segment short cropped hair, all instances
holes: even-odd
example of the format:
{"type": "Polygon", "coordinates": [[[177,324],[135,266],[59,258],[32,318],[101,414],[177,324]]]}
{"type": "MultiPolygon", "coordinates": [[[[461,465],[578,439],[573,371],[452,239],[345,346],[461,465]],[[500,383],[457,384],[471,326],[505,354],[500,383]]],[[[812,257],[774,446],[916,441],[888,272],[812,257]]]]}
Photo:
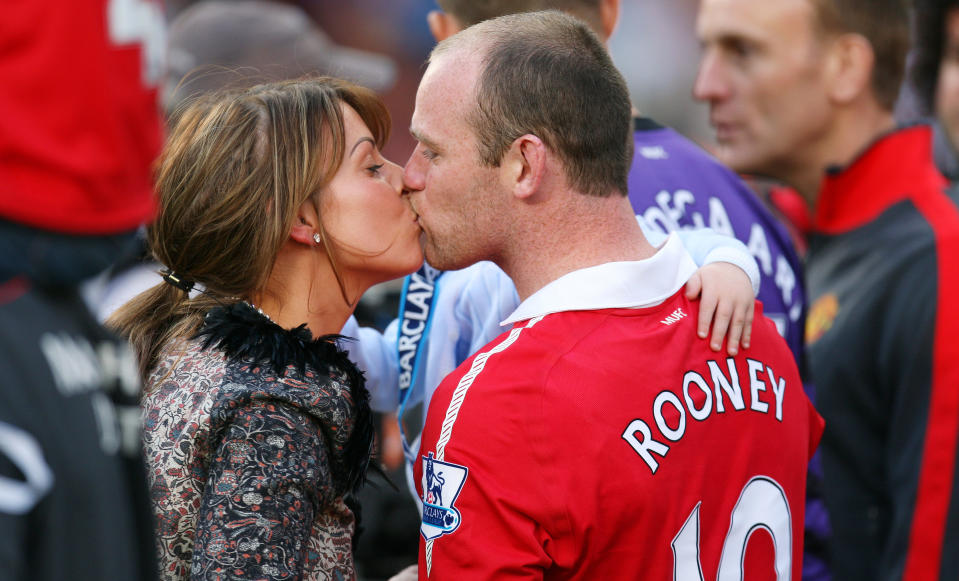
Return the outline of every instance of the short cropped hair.
{"type": "Polygon", "coordinates": [[[812,0],[822,32],[828,33],[856,33],[862,35],[871,43],[875,56],[875,63],[871,81],[873,92],[880,105],[890,111],[894,108],[905,73],[906,59],[910,46],[909,11],[906,0],[812,0]]]}
{"type": "Polygon", "coordinates": [[[536,135],[563,161],[568,185],[584,194],[606,196],[614,190],[626,196],[628,173],[632,158],[631,105],[627,86],[600,40],[582,21],[559,11],[543,11],[504,16],[482,22],[440,43],[431,54],[431,61],[446,52],[462,49],[478,50],[482,55],[482,69],[477,83],[475,107],[468,118],[477,137],[480,160],[489,166],[496,167],[515,140],[525,134],[536,135]]]}
{"type": "Polygon", "coordinates": [[[959,0],[915,0],[915,28],[916,32],[915,57],[910,75],[925,113],[934,113],[936,93],[939,79],[939,73],[947,43],[947,17],[953,10],[959,10],[959,0]]]}
{"type": "Polygon", "coordinates": [[[553,9],[563,11],[582,19],[596,31],[600,31],[599,0],[436,0],[443,11],[453,16],[465,27],[471,26],[480,22],[501,16],[519,13],[553,9]]]}

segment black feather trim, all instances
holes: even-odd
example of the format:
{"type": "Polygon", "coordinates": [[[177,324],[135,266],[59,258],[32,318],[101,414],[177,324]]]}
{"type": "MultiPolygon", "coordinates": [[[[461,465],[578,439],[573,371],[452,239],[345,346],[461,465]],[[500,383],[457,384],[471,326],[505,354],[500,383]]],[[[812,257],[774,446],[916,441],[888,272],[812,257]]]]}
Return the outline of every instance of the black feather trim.
{"type": "Polygon", "coordinates": [[[308,366],[324,375],[332,369],[347,375],[355,410],[354,428],[345,447],[338,478],[349,492],[357,493],[365,482],[372,453],[374,430],[368,392],[363,374],[338,345],[338,341],[354,339],[339,335],[325,335],[314,339],[304,323],[288,331],[277,325],[245,302],[214,308],[206,314],[203,326],[195,338],[202,339],[204,349],[216,347],[224,351],[229,358],[235,360],[248,360],[271,367],[276,374],[282,376],[289,365],[293,365],[302,375],[308,366]]]}

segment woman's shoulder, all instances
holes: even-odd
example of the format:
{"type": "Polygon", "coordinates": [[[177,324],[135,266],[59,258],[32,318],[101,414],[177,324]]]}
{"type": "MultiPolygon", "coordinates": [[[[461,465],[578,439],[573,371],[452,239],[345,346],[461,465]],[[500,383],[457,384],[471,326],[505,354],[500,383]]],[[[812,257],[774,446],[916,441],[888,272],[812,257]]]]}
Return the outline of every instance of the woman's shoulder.
{"type": "Polygon", "coordinates": [[[203,325],[194,339],[203,350],[221,352],[232,374],[239,374],[255,380],[256,388],[273,390],[293,387],[299,390],[320,390],[326,395],[337,395],[345,385],[347,389],[363,384],[363,376],[339,344],[347,339],[336,334],[314,338],[304,324],[291,329],[284,329],[246,303],[242,302],[213,309],[206,315],[203,325]]]}
{"type": "Polygon", "coordinates": [[[195,393],[201,393],[208,397],[214,395],[226,372],[227,359],[220,351],[206,349],[196,340],[178,339],[165,346],[160,352],[155,366],[146,379],[145,402],[189,395],[195,393]]]}
{"type": "Polygon", "coordinates": [[[232,424],[240,414],[246,417],[251,413],[283,414],[293,422],[309,421],[321,429],[334,458],[334,465],[351,473],[343,478],[355,484],[358,472],[352,466],[365,465],[372,439],[372,423],[364,377],[339,344],[344,338],[337,336],[313,337],[304,325],[293,329],[283,329],[244,302],[211,310],[196,338],[203,349],[221,352],[226,362],[223,375],[211,412],[214,424],[232,424]]]}
{"type": "Polygon", "coordinates": [[[354,407],[354,393],[365,388],[360,372],[350,373],[334,361],[316,365],[311,361],[301,365],[292,363],[282,367],[276,367],[269,363],[249,357],[236,358],[228,357],[222,378],[217,390],[215,407],[231,409],[241,406],[260,406],[265,401],[292,407],[299,413],[310,415],[323,422],[338,422],[352,415],[354,407]]]}

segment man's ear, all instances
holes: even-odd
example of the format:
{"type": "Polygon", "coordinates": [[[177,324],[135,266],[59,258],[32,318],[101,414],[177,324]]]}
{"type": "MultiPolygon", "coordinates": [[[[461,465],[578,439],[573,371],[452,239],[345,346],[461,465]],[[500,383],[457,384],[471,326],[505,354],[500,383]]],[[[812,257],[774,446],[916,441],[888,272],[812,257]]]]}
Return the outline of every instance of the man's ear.
{"type": "Polygon", "coordinates": [[[300,207],[290,232],[290,238],[295,241],[308,246],[315,246],[319,244],[320,232],[320,223],[316,208],[312,199],[307,199],[300,207]]]}
{"type": "Polygon", "coordinates": [[[864,36],[853,33],[846,33],[837,37],[829,48],[829,52],[827,56],[828,94],[833,101],[843,104],[847,104],[859,98],[863,93],[871,91],[872,76],[875,65],[875,53],[871,44],[864,36]]]}
{"type": "Polygon", "coordinates": [[[464,28],[455,17],[440,10],[433,10],[428,13],[427,20],[430,31],[437,42],[441,42],[464,28]]]}
{"type": "Polygon", "coordinates": [[[600,0],[599,7],[600,22],[606,43],[614,32],[619,20],[620,8],[620,0],[600,0]]]}
{"type": "Polygon", "coordinates": [[[504,156],[500,165],[507,186],[517,198],[529,198],[539,190],[545,175],[547,163],[548,152],[546,146],[540,138],[531,134],[526,134],[516,139],[504,156]]]}

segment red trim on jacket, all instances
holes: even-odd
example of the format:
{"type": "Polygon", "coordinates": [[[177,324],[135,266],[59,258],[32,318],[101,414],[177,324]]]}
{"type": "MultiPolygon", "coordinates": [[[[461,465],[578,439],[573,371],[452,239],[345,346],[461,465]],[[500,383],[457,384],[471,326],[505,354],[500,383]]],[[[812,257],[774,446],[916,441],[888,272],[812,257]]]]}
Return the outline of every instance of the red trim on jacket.
{"type": "Polygon", "coordinates": [[[936,243],[938,277],[931,394],[920,475],[903,581],[934,580],[939,579],[946,524],[952,495],[959,423],[959,344],[953,327],[959,319],[959,302],[946,299],[959,285],[959,210],[940,190],[911,195],[910,199],[932,226],[936,243]]]}
{"type": "Polygon", "coordinates": [[[937,303],[929,409],[919,478],[903,581],[939,580],[947,518],[952,494],[959,422],[959,343],[952,328],[959,319],[959,301],[945,300],[959,284],[959,234],[959,210],[945,194],[947,181],[935,167],[932,157],[932,135],[929,126],[915,126],[894,132],[878,140],[861,156],[841,171],[830,173],[824,178],[814,217],[814,229],[829,234],[837,234],[868,224],[892,205],[908,200],[917,208],[930,224],[935,236],[937,257],[937,303]]]}
{"type": "Polygon", "coordinates": [[[16,276],[0,283],[0,305],[10,303],[18,299],[25,294],[31,287],[30,281],[26,277],[22,276],[16,276]]]}
{"type": "Polygon", "coordinates": [[[828,234],[838,234],[865,225],[876,218],[891,205],[912,197],[918,192],[942,191],[948,182],[936,168],[932,160],[932,132],[929,126],[918,125],[893,132],[876,141],[859,157],[848,166],[837,172],[828,172],[824,178],[816,204],[813,226],[814,230],[828,234]]]}

